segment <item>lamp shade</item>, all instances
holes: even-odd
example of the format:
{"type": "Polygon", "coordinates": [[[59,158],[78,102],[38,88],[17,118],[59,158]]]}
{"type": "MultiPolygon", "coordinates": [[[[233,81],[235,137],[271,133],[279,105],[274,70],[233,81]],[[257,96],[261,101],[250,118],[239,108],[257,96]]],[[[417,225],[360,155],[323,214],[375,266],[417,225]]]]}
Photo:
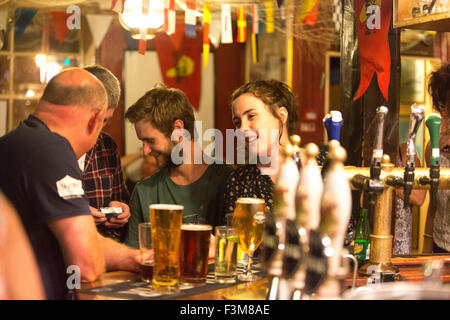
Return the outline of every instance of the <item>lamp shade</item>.
{"type": "Polygon", "coordinates": [[[147,29],[147,39],[153,38],[156,31],[161,28],[164,22],[164,3],[159,0],[149,0],[148,15],[143,15],[142,4],[143,0],[125,0],[123,13],[119,13],[119,20],[124,28],[132,32],[132,37],[136,39],[140,39],[141,33],[141,28],[147,29]]]}

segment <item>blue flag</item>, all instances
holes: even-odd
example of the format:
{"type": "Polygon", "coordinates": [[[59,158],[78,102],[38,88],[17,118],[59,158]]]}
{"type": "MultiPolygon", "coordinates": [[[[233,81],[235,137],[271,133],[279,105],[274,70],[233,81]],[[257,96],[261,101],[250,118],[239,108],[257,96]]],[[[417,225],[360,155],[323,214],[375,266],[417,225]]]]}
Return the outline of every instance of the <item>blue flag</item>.
{"type": "Polygon", "coordinates": [[[38,10],[36,9],[26,8],[22,8],[20,9],[16,9],[15,14],[15,38],[17,39],[23,34],[25,30],[31,22],[38,10]]]}

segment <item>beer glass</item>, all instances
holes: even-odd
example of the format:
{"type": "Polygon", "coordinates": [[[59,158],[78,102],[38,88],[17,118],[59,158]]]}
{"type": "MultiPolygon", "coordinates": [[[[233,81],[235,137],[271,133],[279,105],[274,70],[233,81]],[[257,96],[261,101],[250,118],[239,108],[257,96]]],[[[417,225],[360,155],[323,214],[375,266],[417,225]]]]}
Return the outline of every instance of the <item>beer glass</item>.
{"type": "Polygon", "coordinates": [[[152,284],[153,289],[164,293],[171,292],[179,292],[179,255],[181,235],[181,227],[184,207],[180,205],[160,204],[150,205],[150,215],[152,227],[152,241],[154,252],[154,264],[152,284]]]}
{"type": "Polygon", "coordinates": [[[189,283],[205,283],[208,272],[208,258],[212,226],[203,224],[182,224],[181,229],[180,264],[180,277],[181,281],[189,283]]]}
{"type": "Polygon", "coordinates": [[[138,229],[139,231],[139,245],[141,256],[140,266],[141,270],[141,280],[148,283],[152,282],[153,270],[153,257],[150,257],[149,251],[152,250],[152,246],[151,223],[139,223],[138,229]]]}
{"type": "Polygon", "coordinates": [[[236,202],[233,218],[233,227],[237,228],[238,238],[238,244],[242,251],[248,255],[248,263],[244,268],[243,273],[238,276],[238,279],[244,281],[255,281],[261,278],[251,273],[251,265],[253,261],[253,255],[255,251],[259,246],[261,244],[263,235],[265,218],[265,203],[264,199],[254,198],[238,198],[236,202]]]}
{"type": "Polygon", "coordinates": [[[219,283],[232,283],[236,281],[237,257],[238,238],[236,229],[231,227],[223,226],[217,226],[215,229],[215,281],[219,283]]]}

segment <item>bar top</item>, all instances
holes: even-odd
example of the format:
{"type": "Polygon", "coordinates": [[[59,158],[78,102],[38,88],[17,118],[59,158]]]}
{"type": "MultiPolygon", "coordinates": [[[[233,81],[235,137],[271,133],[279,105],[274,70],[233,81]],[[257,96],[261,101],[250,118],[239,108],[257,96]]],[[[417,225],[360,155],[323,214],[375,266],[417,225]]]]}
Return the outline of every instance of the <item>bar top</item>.
{"type": "MultiPolygon", "coordinates": [[[[423,274],[423,264],[429,261],[435,260],[439,260],[443,261],[444,265],[442,272],[442,282],[450,283],[450,254],[435,254],[433,255],[428,255],[400,256],[391,258],[392,263],[399,268],[401,281],[414,282],[422,282],[424,277],[423,274]]],[[[180,298],[180,300],[239,300],[243,299],[250,300],[264,300],[266,295],[267,287],[267,279],[263,279],[252,283],[243,283],[228,287],[180,298]]],[[[97,294],[86,293],[82,290],[102,287],[127,281],[139,281],[141,275],[134,273],[121,271],[104,273],[96,282],[82,284],[81,291],[76,292],[79,300],[110,300],[114,298],[97,294]]],[[[356,280],[356,286],[364,286],[367,282],[367,278],[358,276],[356,280]]],[[[349,289],[352,284],[352,273],[350,272],[346,280],[346,285],[349,289]]]]}

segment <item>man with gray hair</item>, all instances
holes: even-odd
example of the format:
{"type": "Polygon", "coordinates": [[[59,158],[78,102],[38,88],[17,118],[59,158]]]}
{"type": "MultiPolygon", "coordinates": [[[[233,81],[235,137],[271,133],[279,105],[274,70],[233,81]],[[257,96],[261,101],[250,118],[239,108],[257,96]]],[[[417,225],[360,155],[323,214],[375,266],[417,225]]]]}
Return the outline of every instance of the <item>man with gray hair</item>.
{"type": "MultiPolygon", "coordinates": [[[[85,154],[79,160],[79,165],[82,172],[83,189],[85,190],[98,231],[103,235],[114,239],[120,242],[123,242],[127,229],[127,225],[130,215],[130,211],[127,204],[129,201],[129,193],[125,182],[121,164],[120,155],[117,145],[111,136],[102,131],[100,134],[94,147],[85,154]],[[99,210],[104,207],[117,207],[122,209],[122,213],[116,214],[107,219],[106,215],[99,210]]],[[[102,129],[103,129],[112,117],[114,112],[118,106],[121,92],[120,83],[113,73],[104,67],[99,65],[92,65],[82,68],[88,71],[99,79],[105,87],[108,99],[108,104],[105,118],[102,129]]]]}

